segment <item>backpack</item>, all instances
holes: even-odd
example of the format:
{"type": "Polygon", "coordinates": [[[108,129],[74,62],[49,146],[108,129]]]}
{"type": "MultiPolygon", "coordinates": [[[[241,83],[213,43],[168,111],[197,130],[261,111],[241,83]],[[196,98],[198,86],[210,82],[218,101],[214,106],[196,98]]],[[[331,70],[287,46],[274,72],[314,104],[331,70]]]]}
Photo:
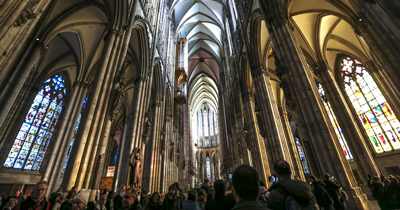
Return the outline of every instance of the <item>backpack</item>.
{"type": "Polygon", "coordinates": [[[306,203],[300,203],[291,195],[290,195],[286,198],[285,203],[285,210],[317,210],[317,208],[315,204],[310,200],[306,203]]]}

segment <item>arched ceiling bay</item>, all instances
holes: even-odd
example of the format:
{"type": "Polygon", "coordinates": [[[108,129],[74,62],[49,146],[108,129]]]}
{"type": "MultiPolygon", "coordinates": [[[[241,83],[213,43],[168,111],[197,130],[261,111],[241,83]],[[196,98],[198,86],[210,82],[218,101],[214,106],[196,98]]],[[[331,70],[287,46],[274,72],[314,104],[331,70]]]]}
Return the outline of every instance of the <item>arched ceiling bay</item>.
{"type": "Polygon", "coordinates": [[[223,18],[224,4],[221,0],[175,0],[172,4],[172,15],[174,19],[176,28],[177,40],[181,38],[186,38],[188,46],[188,100],[192,113],[197,110],[202,103],[207,103],[216,110],[218,110],[218,88],[220,81],[220,76],[221,57],[223,54],[222,39],[224,32],[223,18]]]}
{"type": "Polygon", "coordinates": [[[334,66],[337,53],[343,53],[356,56],[361,60],[368,57],[368,51],[357,36],[351,24],[357,21],[362,21],[362,19],[356,19],[356,11],[352,4],[347,0],[330,1],[308,0],[294,0],[290,3],[288,12],[294,26],[294,33],[306,57],[321,64],[324,63],[329,66],[334,66]]]}

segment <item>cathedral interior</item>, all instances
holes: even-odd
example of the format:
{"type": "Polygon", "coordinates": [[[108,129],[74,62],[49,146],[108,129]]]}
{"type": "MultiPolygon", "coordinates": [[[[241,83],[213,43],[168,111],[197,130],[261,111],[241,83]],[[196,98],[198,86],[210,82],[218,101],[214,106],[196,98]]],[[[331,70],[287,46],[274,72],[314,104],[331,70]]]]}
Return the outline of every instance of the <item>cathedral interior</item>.
{"type": "Polygon", "coordinates": [[[350,209],[367,209],[367,199],[371,198],[367,174],[400,175],[400,82],[400,39],[400,1],[387,0],[124,0],[0,0],[0,189],[8,194],[18,189],[28,193],[39,180],[48,180],[48,194],[58,189],[117,189],[122,186],[131,185],[154,192],[166,193],[170,184],[177,182],[182,186],[198,187],[207,177],[211,184],[218,179],[229,181],[229,175],[237,166],[245,164],[254,167],[267,184],[270,176],[275,174],[273,167],[274,162],[283,159],[290,163],[292,172],[305,181],[311,174],[321,178],[325,172],[334,175],[348,194],[350,209]]]}

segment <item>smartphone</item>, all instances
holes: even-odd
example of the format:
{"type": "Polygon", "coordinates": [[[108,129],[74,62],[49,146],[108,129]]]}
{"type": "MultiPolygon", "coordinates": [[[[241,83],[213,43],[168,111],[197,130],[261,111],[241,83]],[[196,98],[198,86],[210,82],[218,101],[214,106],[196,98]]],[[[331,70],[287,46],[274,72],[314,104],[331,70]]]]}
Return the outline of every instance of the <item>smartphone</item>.
{"type": "Polygon", "coordinates": [[[335,179],[333,175],[332,178],[333,179],[335,179]]]}
{"type": "Polygon", "coordinates": [[[278,180],[278,178],[274,176],[270,176],[269,178],[269,182],[276,183],[278,180]]]}
{"type": "Polygon", "coordinates": [[[232,179],[233,173],[231,171],[229,174],[229,182],[232,183],[232,179]]]}

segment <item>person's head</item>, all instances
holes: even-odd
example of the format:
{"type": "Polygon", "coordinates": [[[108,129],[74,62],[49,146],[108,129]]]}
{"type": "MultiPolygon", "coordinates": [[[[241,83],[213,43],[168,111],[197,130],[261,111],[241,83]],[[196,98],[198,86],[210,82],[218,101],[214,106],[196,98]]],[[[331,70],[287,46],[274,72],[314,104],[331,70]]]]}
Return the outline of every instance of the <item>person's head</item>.
{"type": "Polygon", "coordinates": [[[20,193],[20,191],[16,191],[15,194],[16,197],[20,196],[21,191],[20,193]]]}
{"type": "Polygon", "coordinates": [[[291,175],[291,171],[289,163],[284,160],[278,160],[278,161],[274,163],[274,170],[278,175],[278,177],[280,180],[285,179],[290,179],[291,175]]]}
{"type": "Polygon", "coordinates": [[[121,187],[118,189],[118,194],[123,195],[125,192],[125,186],[121,187]]]}
{"type": "Polygon", "coordinates": [[[175,184],[171,184],[173,185],[169,186],[169,193],[171,194],[175,194],[176,190],[176,188],[175,184]]]}
{"type": "Polygon", "coordinates": [[[85,209],[88,203],[89,198],[90,194],[90,190],[81,190],[74,198],[72,204],[73,210],[80,210],[85,209]]]}
{"type": "Polygon", "coordinates": [[[100,197],[99,204],[102,206],[104,206],[107,200],[107,196],[105,195],[104,195],[100,197]]]}
{"type": "Polygon", "coordinates": [[[296,174],[295,174],[293,179],[296,180],[301,180],[299,176],[296,174]]]}
{"type": "Polygon", "coordinates": [[[47,191],[48,182],[47,184],[47,182],[42,180],[43,181],[40,181],[35,185],[32,193],[31,196],[33,199],[38,200],[44,197],[47,191]]]}
{"type": "Polygon", "coordinates": [[[196,202],[197,202],[198,195],[196,190],[190,190],[188,193],[188,200],[190,200],[196,202]]]}
{"type": "Polygon", "coordinates": [[[158,203],[160,200],[160,194],[158,192],[154,192],[156,193],[153,193],[152,198],[152,202],[154,203],[158,203]]]}
{"type": "Polygon", "coordinates": [[[18,202],[19,201],[15,198],[11,198],[7,204],[6,203],[7,207],[9,207],[13,208],[18,202]]]}
{"type": "Polygon", "coordinates": [[[75,191],[76,194],[77,192],[77,187],[73,186],[71,189],[71,191],[75,191]]]}
{"type": "Polygon", "coordinates": [[[226,188],[225,185],[224,181],[220,180],[216,180],[214,183],[215,197],[220,197],[225,195],[226,188]]]}
{"type": "Polygon", "coordinates": [[[62,194],[59,196],[58,196],[56,201],[61,204],[66,200],[67,194],[68,193],[64,193],[62,194]]]}
{"type": "Polygon", "coordinates": [[[75,196],[76,195],[76,191],[70,190],[72,191],[69,191],[66,197],[66,200],[71,201],[72,201],[72,200],[75,196]]]}
{"type": "Polygon", "coordinates": [[[325,173],[324,176],[325,180],[333,182],[332,176],[328,173],[325,173]]]}
{"type": "Polygon", "coordinates": [[[136,199],[136,190],[132,188],[128,188],[127,190],[126,188],[125,194],[123,198],[123,204],[124,208],[126,208],[134,204],[134,203],[136,199]]]}
{"type": "Polygon", "coordinates": [[[253,167],[246,165],[241,165],[236,168],[233,173],[232,178],[233,192],[235,196],[236,197],[240,200],[257,200],[260,195],[260,178],[258,173],[253,167]]]}
{"type": "Polygon", "coordinates": [[[204,179],[204,184],[208,184],[207,185],[209,184],[209,179],[207,178],[204,179]]]}

